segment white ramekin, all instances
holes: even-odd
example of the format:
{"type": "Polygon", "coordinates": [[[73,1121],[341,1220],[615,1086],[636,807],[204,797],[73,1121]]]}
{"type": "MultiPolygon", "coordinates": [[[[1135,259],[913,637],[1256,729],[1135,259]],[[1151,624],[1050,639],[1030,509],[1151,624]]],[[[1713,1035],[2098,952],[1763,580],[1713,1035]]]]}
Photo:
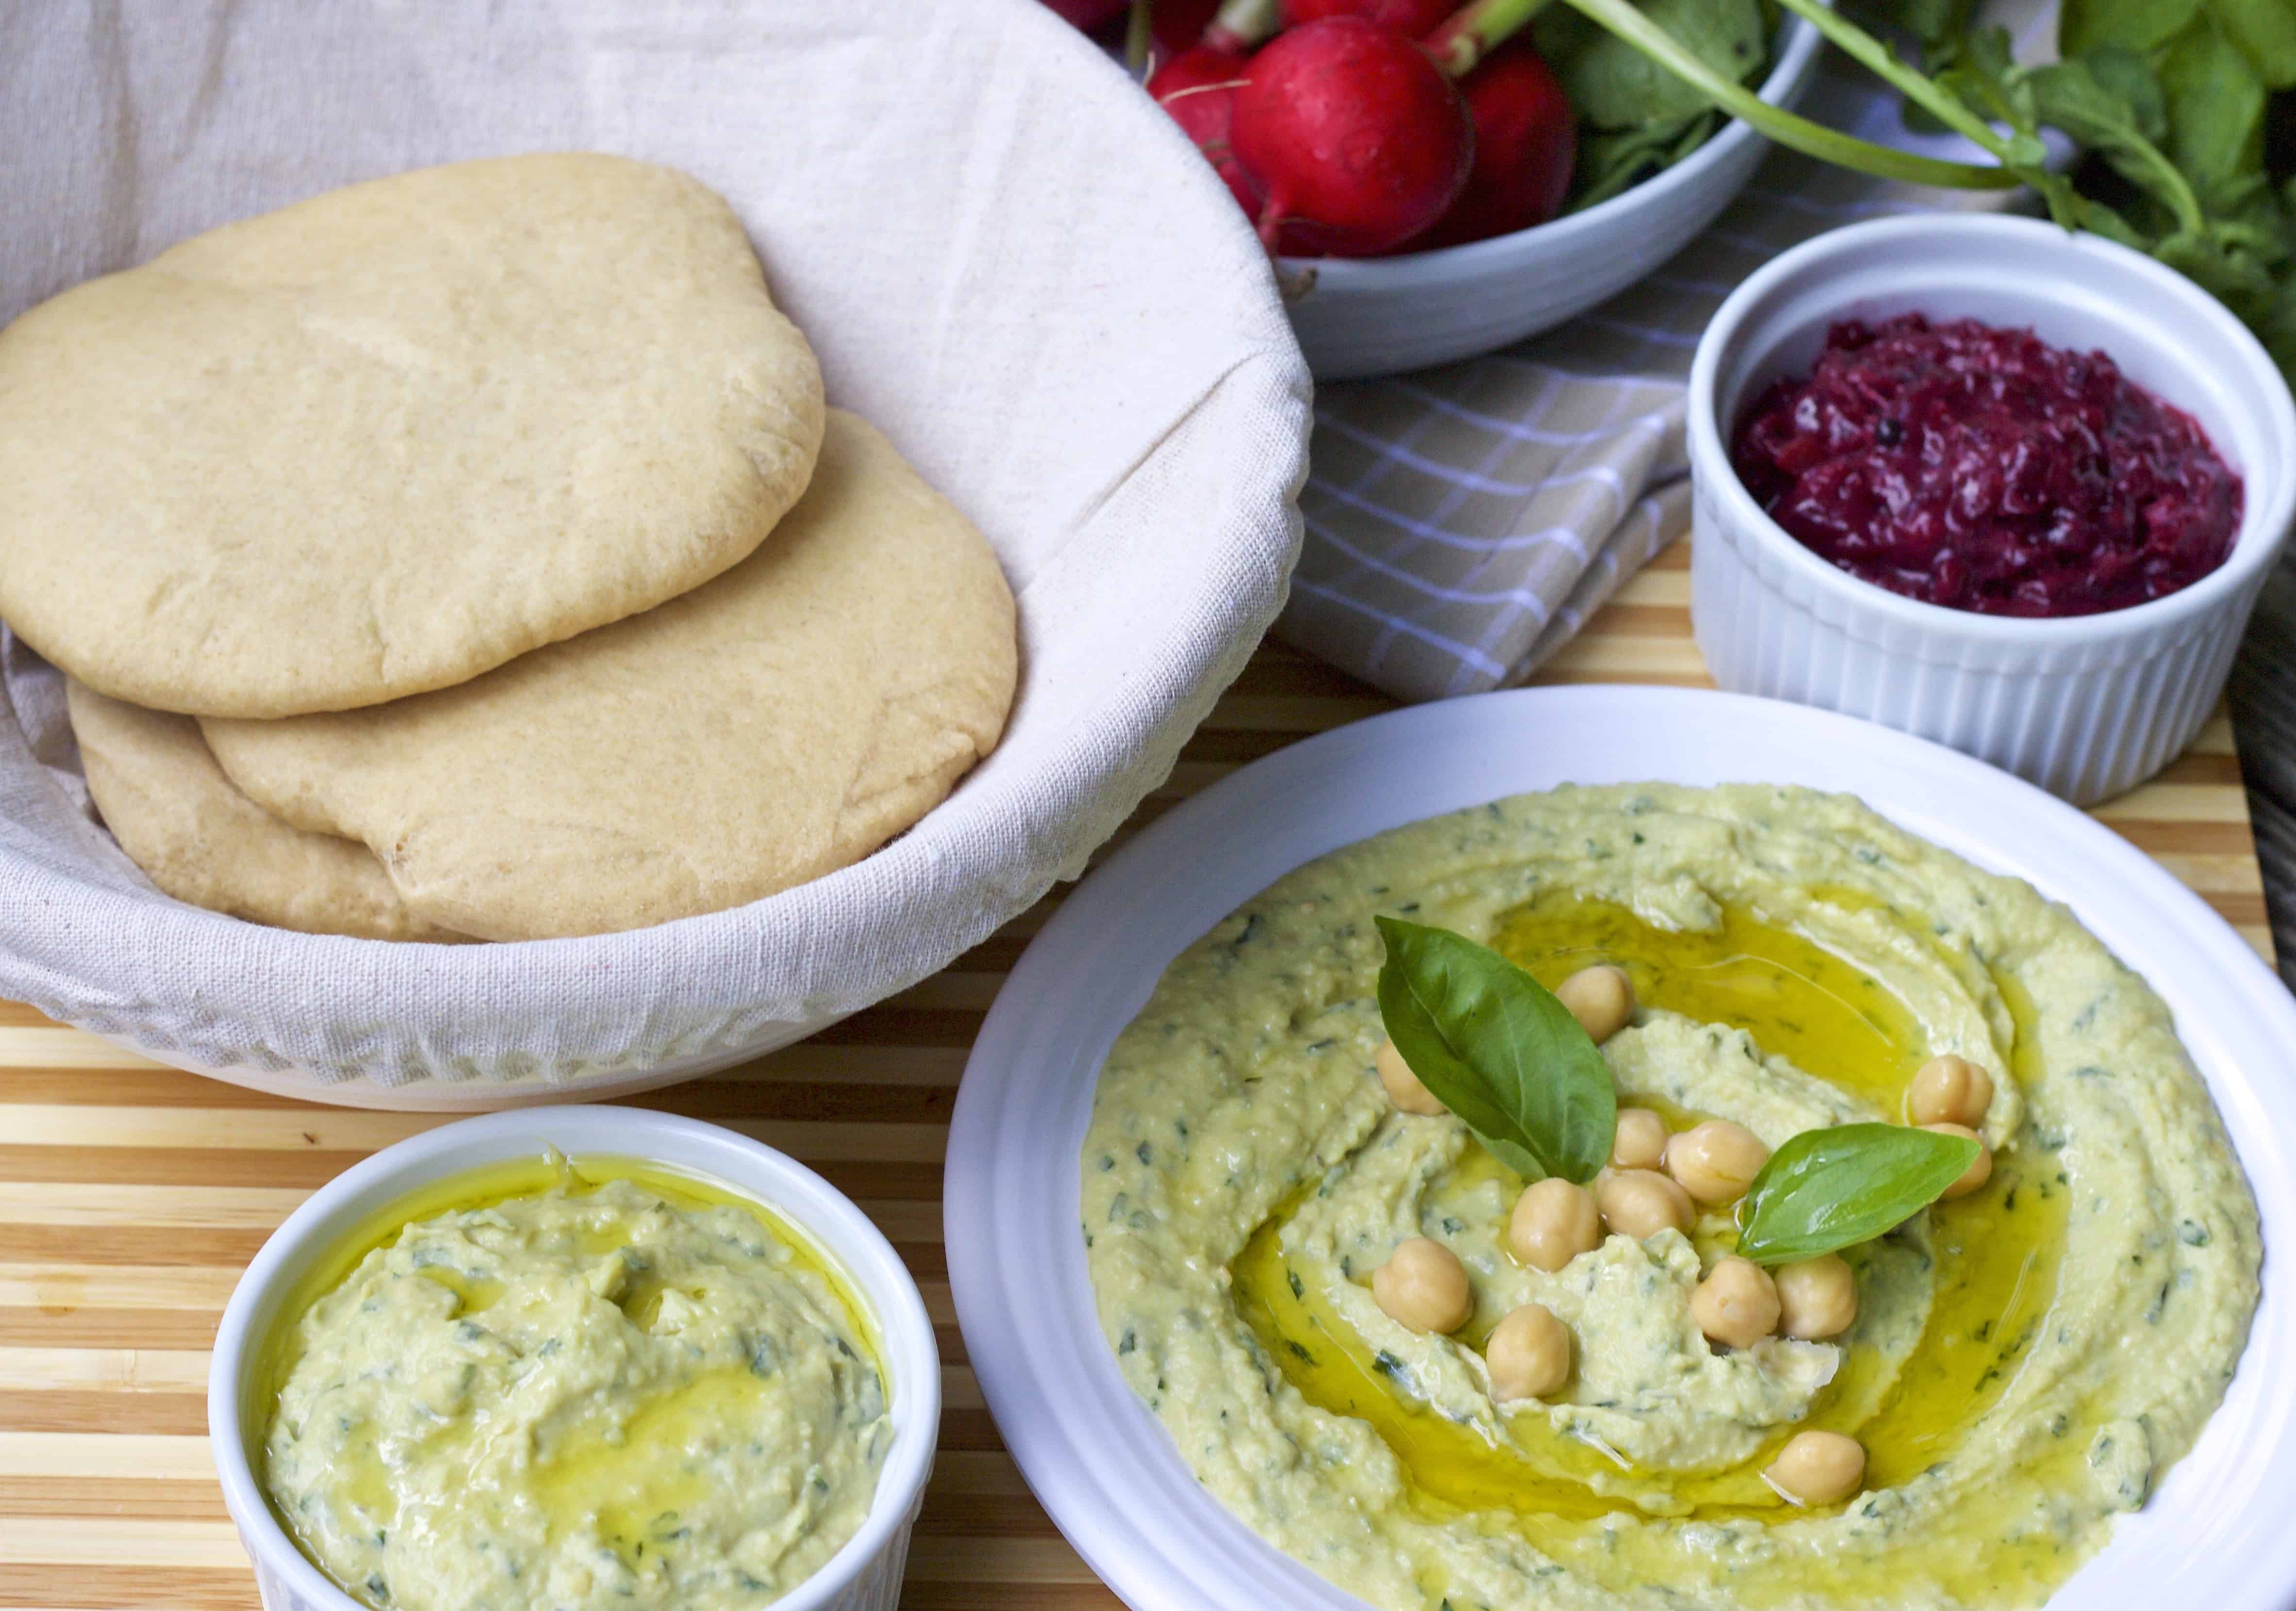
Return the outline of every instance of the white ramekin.
{"type": "Polygon", "coordinates": [[[895,1611],[907,1548],[934,1457],[940,1409],[939,1360],[933,1330],[916,1286],[890,1244],[854,1204],[812,1171],[778,1152],[717,1125],[656,1112],[594,1105],[511,1111],[450,1124],[388,1148],[339,1176],[301,1206],[266,1242],[237,1285],[219,1325],[209,1380],[209,1435],[228,1509],[252,1560],[265,1611],[365,1611],[306,1558],[279,1523],[258,1485],[248,1451],[262,1435],[263,1408],[250,1387],[265,1338],[299,1275],[378,1214],[430,1182],[552,1148],[565,1155],[633,1159],[710,1176],[762,1203],[819,1241],[873,1311],[890,1385],[894,1437],[865,1522],[819,1572],[775,1603],[775,1611],[895,1611]]]}
{"type": "Polygon", "coordinates": [[[1838,709],[1938,740],[1999,765],[2079,805],[2113,796],[2159,771],[2191,740],[2218,702],[2243,626],[2296,513],[2296,402],[2262,346],[2220,303],[2181,274],[2129,249],[2029,218],[1947,214],[1890,217],[1835,230],[1780,256],[1727,298],[1700,339],[1690,379],[1689,437],[1693,492],[1693,627],[1710,673],[1722,688],[1838,709]],[[2105,351],[2130,379],[2193,415],[2244,482],[2244,516],[2226,564],[2185,590],[2131,609],[2084,617],[2030,620],[1977,615],[1907,599],[1841,572],[1797,543],[1763,512],[1733,472],[1726,444],[1742,410],[1775,377],[1808,372],[1832,322],[1913,311],[2030,329],[2056,346],[2105,351]]]}

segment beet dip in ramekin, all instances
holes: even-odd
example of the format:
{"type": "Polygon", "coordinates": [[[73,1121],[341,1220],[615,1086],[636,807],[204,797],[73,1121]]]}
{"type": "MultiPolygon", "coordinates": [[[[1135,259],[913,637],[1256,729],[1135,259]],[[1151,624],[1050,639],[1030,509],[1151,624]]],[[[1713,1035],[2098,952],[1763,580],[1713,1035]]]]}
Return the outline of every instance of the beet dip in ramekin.
{"type": "Polygon", "coordinates": [[[2220,566],[2230,552],[2243,517],[2243,485],[2193,418],[2128,379],[2107,354],[2057,348],[2024,330],[1906,312],[1873,323],[1850,318],[1833,324],[1809,375],[1774,380],[1738,421],[1732,465],[1758,503],[1792,537],[1841,570],[1895,593],[1948,608],[1995,615],[2057,617],[2127,609],[2183,589],[2220,566]]]}
{"type": "Polygon", "coordinates": [[[1693,477],[1692,619],[1707,670],[1725,690],[1825,706],[1931,738],[1989,761],[2080,805],[2108,798],[2157,772],[2194,739],[2217,705],[2249,614],[2296,521],[2296,397],[2256,335],[2197,283],[2141,252],[2041,220],[1983,213],[1925,213],[1868,219],[1807,240],[1756,271],[1721,301],[1691,364],[1686,436],[1693,477]]]}

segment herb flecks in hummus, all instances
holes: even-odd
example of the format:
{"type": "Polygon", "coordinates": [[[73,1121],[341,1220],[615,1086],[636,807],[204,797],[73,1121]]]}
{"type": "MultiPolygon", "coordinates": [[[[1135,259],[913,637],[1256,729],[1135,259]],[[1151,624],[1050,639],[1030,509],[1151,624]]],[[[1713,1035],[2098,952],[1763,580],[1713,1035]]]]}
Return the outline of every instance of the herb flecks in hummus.
{"type": "Polygon", "coordinates": [[[1556,790],[1425,822],[1341,851],[1281,880],[1181,955],[1110,1053],[1081,1159],[1083,1226],[1103,1322],[1119,1365],[1210,1490],[1261,1534],[1374,1605],[1620,1607],[2038,1605],[2191,1444],[2229,1379],[2258,1298],[2255,1206],[2161,1002],[2060,907],[1899,831],[1851,799],[1751,786],[1702,791],[1657,786],[1556,790]],[[1551,987],[1592,963],[1624,966],[1641,1007],[1601,1048],[1624,1111],[1655,1110],[1677,1133],[1707,1118],[1732,1121],[1769,1149],[1820,1126],[1913,1120],[1915,1071],[1953,1055],[1996,1082],[1977,1126],[1993,1165],[1983,1186],[1841,1254],[1856,1276],[1856,1316],[1840,1334],[1717,1349],[1699,1330],[1692,1298],[1734,1246],[1735,1205],[1700,1205],[1690,1231],[1610,1237],[1549,1272],[1510,1252],[1507,1218],[1524,1185],[1448,1114],[1400,1111],[1378,1076],[1380,915],[1449,929],[1489,945],[1551,987]],[[1469,1274],[1472,1313],[1447,1334],[1399,1324],[1374,1298],[1372,1275],[1415,1238],[1447,1248],[1469,1274]],[[1568,1380],[1540,1398],[1495,1397],[1484,1352],[1500,1319],[1534,1302],[1565,1323],[1574,1342],[1568,1380]],[[1792,1505],[1763,1478],[1799,1433],[1846,1433],[1867,1452],[1862,1483],[1845,1504],[1792,1505]]]}
{"type": "Polygon", "coordinates": [[[421,1220],[372,1253],[300,1318],[266,1444],[266,1484],[281,1516],[315,1561],[367,1605],[401,1611],[522,1611],[529,1607],[754,1607],[783,1595],[824,1564],[865,1518],[891,1432],[882,1379],[842,1299],[825,1278],[755,1214],[728,1205],[676,1206],[630,1180],[581,1191],[562,1188],[421,1220]]]}

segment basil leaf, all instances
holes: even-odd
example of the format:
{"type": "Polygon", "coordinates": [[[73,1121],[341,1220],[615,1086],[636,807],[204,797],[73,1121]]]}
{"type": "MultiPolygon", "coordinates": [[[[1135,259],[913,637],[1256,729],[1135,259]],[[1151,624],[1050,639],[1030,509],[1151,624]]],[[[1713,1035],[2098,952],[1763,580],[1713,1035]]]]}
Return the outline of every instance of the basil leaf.
{"type": "MultiPolygon", "coordinates": [[[[1562,54],[1541,53],[1564,88],[1570,105],[1583,125],[1596,130],[1664,127],[1677,130],[1712,108],[1705,96],[1625,41],[1603,29],[1581,27],[1562,54]]],[[[1731,80],[1744,82],[1765,64],[1767,37],[1758,0],[1642,0],[1639,9],[1703,62],[1731,80]]]]}
{"type": "Polygon", "coordinates": [[[1759,1264],[1775,1265],[1815,1257],[1881,1236],[1935,1200],[1977,1157],[1978,1141],[1904,1125],[1868,1123],[1819,1128],[1797,1134],[1779,1147],[1752,1182],[1744,1199],[1737,1253],[1759,1264]]]}
{"type": "MultiPolygon", "coordinates": [[[[2156,144],[2166,138],[2169,126],[2166,102],[2156,73],[2147,60],[2136,52],[2104,45],[2073,59],[2102,89],[2127,108],[2130,127],[2136,136],[2156,144]]],[[[2037,79],[2046,74],[2046,68],[2036,68],[2031,73],[2037,79]]]]}
{"type": "Polygon", "coordinates": [[[2169,44],[2155,60],[2169,110],[2168,151],[2211,212],[2238,215],[2247,191],[2262,181],[2264,125],[2268,97],[2267,90],[2240,51],[2212,25],[2190,29],[2169,44]]]}
{"type": "Polygon", "coordinates": [[[2296,86],[2296,12],[2283,0],[2208,0],[2208,7],[2221,31],[2246,55],[2254,70],[2270,89],[2282,90],[2296,86]]]}
{"type": "Polygon", "coordinates": [[[2148,51],[2189,26],[2202,11],[2202,0],[2063,0],[2059,14],[2058,44],[2063,53],[2080,53],[2099,44],[2115,45],[2138,51],[2148,51]]]}
{"type": "Polygon", "coordinates": [[[1602,1054],[1569,1010],[1527,973],[1489,949],[1452,932],[1383,917],[1375,920],[1387,948],[1377,994],[1387,1033],[1414,1075],[1504,1162],[1532,1181],[1554,1174],[1581,1183],[1590,1180],[1609,1159],[1615,1133],[1616,1092],[1602,1054]]]}
{"type": "Polygon", "coordinates": [[[1580,136],[1568,210],[1576,211],[1608,200],[1688,156],[1708,139],[1720,122],[1718,115],[1710,110],[1678,124],[1650,126],[1620,130],[1584,132],[1580,136]]]}

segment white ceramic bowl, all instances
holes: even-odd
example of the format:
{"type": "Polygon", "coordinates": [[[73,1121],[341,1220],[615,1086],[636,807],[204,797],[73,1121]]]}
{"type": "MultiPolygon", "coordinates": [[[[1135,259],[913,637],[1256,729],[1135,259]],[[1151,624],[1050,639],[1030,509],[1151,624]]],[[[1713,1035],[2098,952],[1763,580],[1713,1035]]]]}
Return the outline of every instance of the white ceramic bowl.
{"type": "MultiPolygon", "coordinates": [[[[1313,283],[1290,304],[1291,318],[1316,380],[1331,380],[1414,370],[1488,352],[1562,323],[1644,278],[1697,235],[1744,189],[1769,144],[1746,123],[1732,119],[1690,157],[1603,203],[1527,230],[1448,248],[1384,258],[1287,258],[1284,270],[1294,282],[1313,283]]],[[[1797,103],[1814,74],[1822,40],[1807,20],[1789,15],[1776,36],[1775,65],[1758,92],[1763,100],[1787,108],[1797,103]]]]}
{"type": "Polygon", "coordinates": [[[1718,309],[1696,350],[1690,382],[1689,444],[1694,488],[1692,622],[1710,672],[1723,688],[1844,710],[1947,743],[2084,805],[2120,793],[2158,771],[2187,745],[2217,704],[2250,611],[2296,516],[2296,403],[2261,344],[2214,298],[2177,272],[2116,244],[2026,218],[1946,214],[1892,217],[1838,229],[1785,253],[1744,282],[1718,309]],[[2233,552],[2220,568],[2185,590],[2131,609],[2083,617],[2030,619],[1981,616],[1906,598],[1840,571],[1793,540],[1761,511],[1730,466],[1727,440],[1742,412],[1774,378],[1808,372],[1833,320],[1881,317],[1908,310],[2026,328],[2057,346],[2106,351],[2130,379],[2193,415],[2245,484],[2244,514],[2233,552]]]}
{"type": "Polygon", "coordinates": [[[1272,881],[1319,855],[1424,816],[1562,783],[1771,781],[1856,792],[1903,828],[2060,901],[2159,992],[2219,1108],[2258,1199],[2266,1246],[2262,1297],[2235,1379],[2192,1452],[2050,1602],[2052,1611],[2116,1611],[2162,1604],[2220,1611],[2286,1611],[2296,1600],[2296,1531],[2287,1520],[2296,1486],[2296,1084],[2285,1071],[2296,1034],[2296,1000],[2227,924],[2160,866],[2102,824],[2005,774],[1928,742],[1831,713],[1704,691],[1581,686],[1513,691],[1424,704],[1332,731],[1242,768],[1162,816],[1085,879],[1032,943],[997,998],[970,1058],[953,1121],[947,1173],[946,1240],[957,1316],[987,1401],[1022,1474],[1065,1535],[1134,1611],[1362,1611],[1362,1605],[1262,1541],[1201,1490],[1161,1426],[1130,1391],[1099,1328],[1079,1225],[1079,1156],[1102,1060],[1175,954],[1272,881]]]}
{"type": "Polygon", "coordinates": [[[932,1327],[915,1284],[890,1244],[855,1205],[808,1168],[768,1148],[711,1124],[652,1111],[586,1105],[499,1114],[445,1125],[386,1149],[338,1176],[299,1207],[265,1243],[235,1288],[217,1330],[209,1380],[209,1439],[227,1508],[253,1564],[264,1611],[366,1611],[301,1554],[265,1500],[248,1453],[260,1443],[265,1409],[251,1387],[264,1342],[299,1277],[377,1214],[423,1186],[504,1160],[532,1158],[549,1147],[573,1159],[593,1155],[639,1160],[708,1176],[761,1203],[816,1239],[867,1304],[881,1342],[895,1433],[868,1515],[859,1530],[816,1574],[775,1602],[775,1611],[895,1611],[909,1541],[934,1459],[940,1409],[939,1359],[932,1327]]]}
{"type": "Polygon", "coordinates": [[[667,11],[648,0],[496,0],[484,6],[258,7],[184,44],[184,21],[135,10],[97,29],[46,30],[37,50],[0,53],[0,201],[28,223],[0,236],[0,320],[79,280],[145,258],[189,233],[341,184],[419,164],[529,149],[599,149],[681,167],[726,195],[759,246],[770,286],[820,354],[831,401],[868,416],[994,544],[1020,601],[1022,684],[1000,747],[917,825],[855,865],[746,906],[624,934],[516,945],[443,947],[291,935],[193,909],[159,895],[83,811],[53,675],[12,652],[0,710],[0,994],[168,1062],[286,1095],[390,1107],[463,1108],[622,1093],[748,1059],[798,1038],[936,972],[1070,875],[1155,785],[1278,610],[1300,536],[1293,494],[1305,474],[1308,380],[1264,252],[1201,155],[1121,70],[1037,0],[698,1],[667,11]],[[94,108],[130,133],[99,134],[94,108]]]}

